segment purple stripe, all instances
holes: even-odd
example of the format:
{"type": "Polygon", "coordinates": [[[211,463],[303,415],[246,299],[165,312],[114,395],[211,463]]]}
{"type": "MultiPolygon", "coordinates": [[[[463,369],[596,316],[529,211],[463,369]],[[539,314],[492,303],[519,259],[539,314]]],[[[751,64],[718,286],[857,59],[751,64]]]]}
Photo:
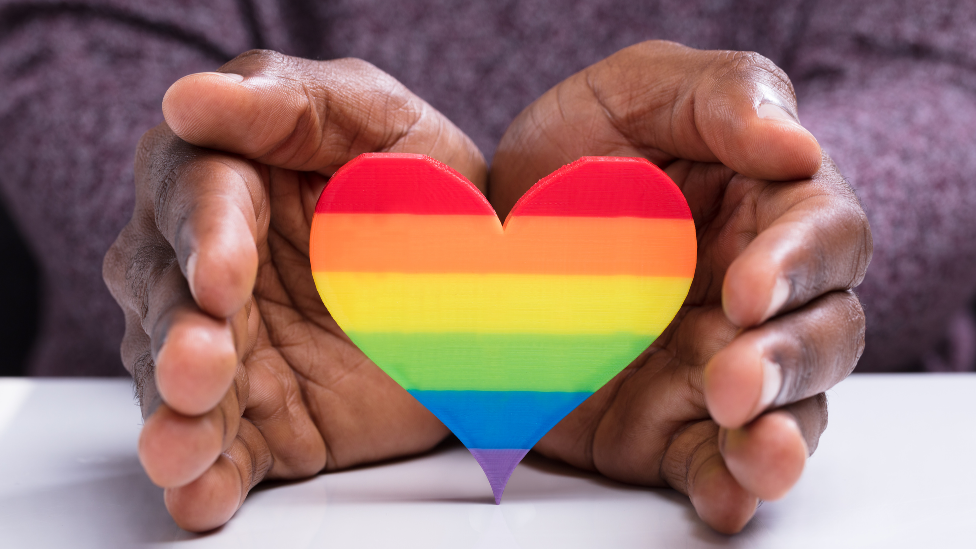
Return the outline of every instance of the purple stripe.
{"type": "Polygon", "coordinates": [[[495,503],[499,504],[506,485],[515,468],[530,449],[479,449],[469,448],[469,450],[481,466],[489,481],[495,499],[495,503]]]}

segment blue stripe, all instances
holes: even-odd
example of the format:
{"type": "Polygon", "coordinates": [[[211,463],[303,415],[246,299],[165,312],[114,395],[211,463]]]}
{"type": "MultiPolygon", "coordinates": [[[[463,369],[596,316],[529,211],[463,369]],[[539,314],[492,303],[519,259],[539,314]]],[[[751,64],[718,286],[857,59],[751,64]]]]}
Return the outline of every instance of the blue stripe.
{"type": "Polygon", "coordinates": [[[441,420],[468,448],[489,449],[529,449],[565,416],[592,394],[591,392],[482,391],[435,391],[409,390],[411,394],[441,420]]]}

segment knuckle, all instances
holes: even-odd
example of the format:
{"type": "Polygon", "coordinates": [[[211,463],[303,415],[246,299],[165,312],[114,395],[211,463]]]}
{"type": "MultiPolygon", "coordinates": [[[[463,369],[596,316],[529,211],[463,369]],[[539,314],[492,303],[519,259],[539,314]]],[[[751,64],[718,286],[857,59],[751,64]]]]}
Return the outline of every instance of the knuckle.
{"type": "Polygon", "coordinates": [[[255,60],[255,59],[260,60],[282,58],[286,56],[274,50],[259,48],[253,48],[240,54],[231,61],[248,59],[255,60]]]}
{"type": "Polygon", "coordinates": [[[295,116],[291,129],[285,135],[269,137],[251,143],[248,147],[253,157],[262,159],[278,157],[283,154],[287,154],[285,162],[294,162],[300,157],[311,158],[324,144],[322,121],[327,120],[333,112],[332,103],[329,90],[322,93],[313,90],[314,83],[309,79],[302,78],[294,82],[295,116]],[[305,145],[296,147],[296,143],[305,145]],[[325,100],[320,100],[319,94],[325,100]]]}
{"type": "Polygon", "coordinates": [[[236,442],[240,443],[243,450],[247,467],[243,467],[244,463],[238,464],[242,477],[243,487],[247,492],[264,479],[274,464],[274,457],[258,428],[245,419],[240,422],[240,427],[236,436],[236,442]]]}
{"type": "Polygon", "coordinates": [[[131,373],[135,372],[135,367],[140,355],[148,351],[149,346],[147,336],[140,323],[136,317],[133,311],[127,309],[124,313],[125,319],[125,332],[120,347],[120,353],[123,364],[127,370],[131,373]]]}
{"type": "Polygon", "coordinates": [[[716,71],[718,75],[719,84],[724,85],[729,80],[739,83],[751,83],[769,87],[776,91],[785,99],[795,103],[795,92],[792,82],[784,71],[769,59],[758,53],[750,51],[722,51],[718,57],[716,71]]]}
{"type": "Polygon", "coordinates": [[[160,171],[159,176],[155,181],[153,197],[153,217],[158,222],[167,218],[166,214],[170,209],[173,194],[179,180],[180,166],[171,162],[170,164],[160,171]]]}
{"type": "Polygon", "coordinates": [[[848,180],[840,171],[832,159],[824,153],[821,170],[814,176],[813,182],[823,189],[825,193],[837,197],[835,222],[843,226],[851,246],[852,261],[847,264],[851,266],[846,288],[857,287],[863,280],[873,255],[873,238],[869,219],[860,198],[848,180]]]}
{"type": "Polygon", "coordinates": [[[759,70],[768,72],[778,70],[778,68],[767,58],[756,52],[750,51],[725,51],[722,57],[725,64],[734,72],[749,73],[759,70]]]}
{"type": "Polygon", "coordinates": [[[862,283],[866,275],[868,267],[873,257],[873,237],[868,218],[863,208],[858,203],[855,214],[856,215],[855,230],[856,234],[855,255],[853,263],[854,267],[849,284],[849,288],[854,288],[862,283]]]}
{"type": "Polygon", "coordinates": [[[347,72],[361,76],[379,78],[392,78],[392,77],[371,63],[360,58],[350,57],[332,60],[326,62],[337,70],[347,72]]]}
{"type": "Polygon", "coordinates": [[[852,343],[852,359],[849,364],[845,373],[845,377],[852,373],[864,351],[866,343],[866,316],[862,304],[860,300],[853,291],[849,290],[843,293],[845,293],[849,318],[849,325],[853,328],[849,331],[852,343]]]}
{"type": "Polygon", "coordinates": [[[116,302],[122,307],[124,303],[123,297],[121,292],[124,291],[125,271],[125,253],[123,252],[121,242],[124,236],[126,230],[124,227],[123,231],[108,250],[103,260],[102,269],[103,280],[116,302]]]}
{"type": "Polygon", "coordinates": [[[294,64],[295,58],[286,55],[273,50],[263,49],[252,49],[242,53],[221,67],[220,71],[232,72],[248,76],[263,72],[275,73],[284,72],[290,65],[294,64]]]}
{"type": "Polygon", "coordinates": [[[235,394],[238,405],[238,415],[243,415],[250,397],[250,381],[244,361],[239,362],[233,383],[232,390],[235,394]]]}
{"type": "Polygon", "coordinates": [[[611,64],[616,63],[621,61],[642,63],[661,55],[680,53],[685,53],[699,51],[694,49],[672,41],[656,39],[644,41],[622,49],[607,59],[611,64]]]}
{"type": "Polygon", "coordinates": [[[170,199],[186,166],[191,164],[202,155],[203,150],[184,141],[170,131],[164,123],[141,136],[137,149],[135,177],[138,202],[152,204],[154,219],[160,219],[166,217],[162,214],[167,211],[170,199]]]}
{"type": "Polygon", "coordinates": [[[244,52],[237,56],[231,62],[238,60],[262,61],[269,62],[273,62],[278,59],[284,58],[286,56],[274,50],[258,48],[254,48],[244,52]]]}
{"type": "Polygon", "coordinates": [[[160,242],[148,242],[136,249],[130,258],[125,270],[124,285],[126,294],[133,300],[134,307],[140,319],[145,320],[149,311],[149,292],[154,282],[175,260],[175,255],[169,246],[160,242]]]}
{"type": "Polygon", "coordinates": [[[173,216],[177,212],[185,215],[185,209],[181,202],[185,197],[185,185],[181,183],[186,177],[201,168],[203,160],[210,154],[175,137],[168,145],[164,153],[156,156],[151,163],[147,183],[151,196],[152,214],[154,225],[151,230],[167,235],[173,235],[173,229],[182,221],[181,216],[173,216]]]}
{"type": "Polygon", "coordinates": [[[159,147],[175,137],[175,135],[165,121],[164,121],[143,133],[137,144],[137,153],[141,153],[149,158],[159,147]]]}
{"type": "Polygon", "coordinates": [[[837,372],[841,379],[846,378],[854,369],[865,347],[865,315],[859,300],[852,290],[837,290],[820,299],[824,304],[817,322],[821,329],[819,335],[807,342],[807,346],[834,350],[822,353],[824,362],[817,367],[824,369],[827,380],[836,378],[829,372],[837,372]]]}
{"type": "Polygon", "coordinates": [[[112,245],[107,251],[103,260],[102,271],[104,281],[118,304],[124,309],[132,306],[133,302],[137,301],[142,291],[140,286],[136,283],[141,279],[138,275],[148,273],[155,262],[149,260],[146,244],[153,240],[144,228],[145,223],[141,222],[138,211],[122,230],[112,245]]]}
{"type": "Polygon", "coordinates": [[[143,171],[140,168],[147,164],[152,157],[156,149],[159,138],[158,126],[145,132],[140,138],[137,144],[136,153],[136,173],[143,171]]]}
{"type": "Polygon", "coordinates": [[[341,80],[350,86],[341,94],[346,96],[347,109],[332,109],[333,120],[343,126],[348,138],[349,149],[367,148],[372,150],[389,148],[412,134],[423,133],[436,133],[440,128],[433,110],[427,108],[426,104],[395,78],[368,62],[357,58],[346,58],[327,62],[332,69],[342,74],[341,80]]]}
{"type": "MultiPolygon", "coordinates": [[[[826,393],[821,393],[815,396],[820,421],[819,424],[819,430],[817,438],[819,442],[819,435],[822,435],[825,431],[829,422],[829,412],[828,401],[826,393]]],[[[810,449],[811,453],[816,449],[816,444],[810,449]]]]}
{"type": "Polygon", "coordinates": [[[798,304],[810,301],[833,289],[837,263],[833,259],[831,251],[835,248],[833,230],[819,219],[804,221],[799,232],[799,243],[782,261],[782,267],[790,286],[790,301],[798,304]]]}
{"type": "Polygon", "coordinates": [[[132,374],[134,382],[136,397],[144,413],[144,417],[148,416],[146,411],[158,397],[155,382],[155,365],[149,349],[137,355],[128,369],[132,374]]]}
{"type": "Polygon", "coordinates": [[[192,147],[173,133],[165,122],[149,130],[141,136],[136,148],[136,173],[137,185],[144,181],[152,181],[152,176],[159,171],[161,165],[171,163],[173,157],[179,158],[185,155],[187,150],[192,147]]]}
{"type": "Polygon", "coordinates": [[[819,298],[807,306],[795,316],[775,340],[770,349],[770,358],[782,366],[784,378],[783,393],[778,400],[784,402],[796,402],[824,389],[849,375],[855,367],[865,345],[865,324],[864,313],[859,301],[851,290],[834,291],[819,298]]]}
{"type": "Polygon", "coordinates": [[[783,388],[777,400],[784,402],[795,402],[808,396],[817,375],[825,370],[823,366],[823,356],[818,345],[802,336],[792,336],[789,345],[779,347],[772,354],[772,359],[777,363],[783,366],[783,388]]]}
{"type": "Polygon", "coordinates": [[[386,106],[402,104],[408,106],[413,106],[418,100],[404,85],[391,75],[367,61],[357,58],[343,58],[325,62],[335,71],[352,78],[352,81],[358,83],[359,91],[384,101],[373,102],[386,106]]]}
{"type": "Polygon", "coordinates": [[[790,83],[789,78],[783,70],[766,57],[756,52],[748,51],[733,51],[725,53],[725,62],[729,70],[733,73],[741,75],[744,77],[754,77],[757,75],[769,76],[788,84],[790,83]]]}
{"type": "Polygon", "coordinates": [[[799,425],[807,445],[808,455],[813,455],[818,447],[820,438],[827,428],[829,419],[827,395],[821,392],[800,403],[796,409],[791,411],[799,425]]]}

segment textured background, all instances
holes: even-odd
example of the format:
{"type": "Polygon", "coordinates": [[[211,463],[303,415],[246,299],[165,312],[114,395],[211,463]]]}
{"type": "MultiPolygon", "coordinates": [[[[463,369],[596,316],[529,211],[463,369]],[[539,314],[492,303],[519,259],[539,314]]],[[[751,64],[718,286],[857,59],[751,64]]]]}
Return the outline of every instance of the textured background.
{"type": "Polygon", "coordinates": [[[976,291],[976,201],[974,135],[976,124],[976,4],[970,1],[878,0],[863,3],[838,0],[665,0],[645,2],[531,0],[516,2],[245,0],[142,2],[119,0],[84,0],[73,2],[0,0],[0,196],[38,264],[32,268],[8,224],[0,223],[0,281],[0,368],[22,368],[39,375],[121,375],[118,353],[123,317],[101,282],[101,257],[132,212],[132,154],[140,134],[162,120],[159,105],[167,86],[184,74],[214,69],[243,50],[261,46],[311,58],[362,57],[395,76],[466,131],[490,158],[505,127],[523,107],[561,79],[625,46],[651,38],[672,39],[695,47],[756,50],[775,61],[791,75],[800,98],[800,115],[857,189],[872,224],[876,245],[874,262],[860,291],[869,318],[864,370],[974,369],[976,334],[967,304],[976,291]],[[26,362],[32,326],[38,333],[26,362]]]}

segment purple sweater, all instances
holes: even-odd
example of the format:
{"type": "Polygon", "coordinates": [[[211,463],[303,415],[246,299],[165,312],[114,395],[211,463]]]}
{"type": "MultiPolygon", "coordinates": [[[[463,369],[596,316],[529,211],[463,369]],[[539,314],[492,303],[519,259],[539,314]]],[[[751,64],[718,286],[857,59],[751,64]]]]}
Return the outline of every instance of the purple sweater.
{"type": "Polygon", "coordinates": [[[242,51],[259,46],[309,58],[362,57],[393,75],[468,132],[489,158],[509,122],[527,104],[565,77],[625,46],[648,39],[671,39],[694,47],[755,50],[770,58],[790,73],[800,99],[800,116],[848,177],[864,203],[875,237],[875,259],[859,292],[868,315],[866,351],[859,369],[973,369],[975,337],[966,306],[976,291],[976,199],[974,137],[976,121],[976,3],[969,0],[816,0],[500,1],[469,3],[428,0],[393,2],[382,0],[233,0],[145,2],[122,0],[0,1],[0,193],[42,266],[44,297],[41,332],[31,363],[31,373],[42,375],[123,373],[118,350],[123,331],[122,314],[101,282],[101,258],[131,214],[134,198],[132,156],[141,133],[162,121],[160,101],[169,84],[187,73],[212,70],[242,51]]]}

